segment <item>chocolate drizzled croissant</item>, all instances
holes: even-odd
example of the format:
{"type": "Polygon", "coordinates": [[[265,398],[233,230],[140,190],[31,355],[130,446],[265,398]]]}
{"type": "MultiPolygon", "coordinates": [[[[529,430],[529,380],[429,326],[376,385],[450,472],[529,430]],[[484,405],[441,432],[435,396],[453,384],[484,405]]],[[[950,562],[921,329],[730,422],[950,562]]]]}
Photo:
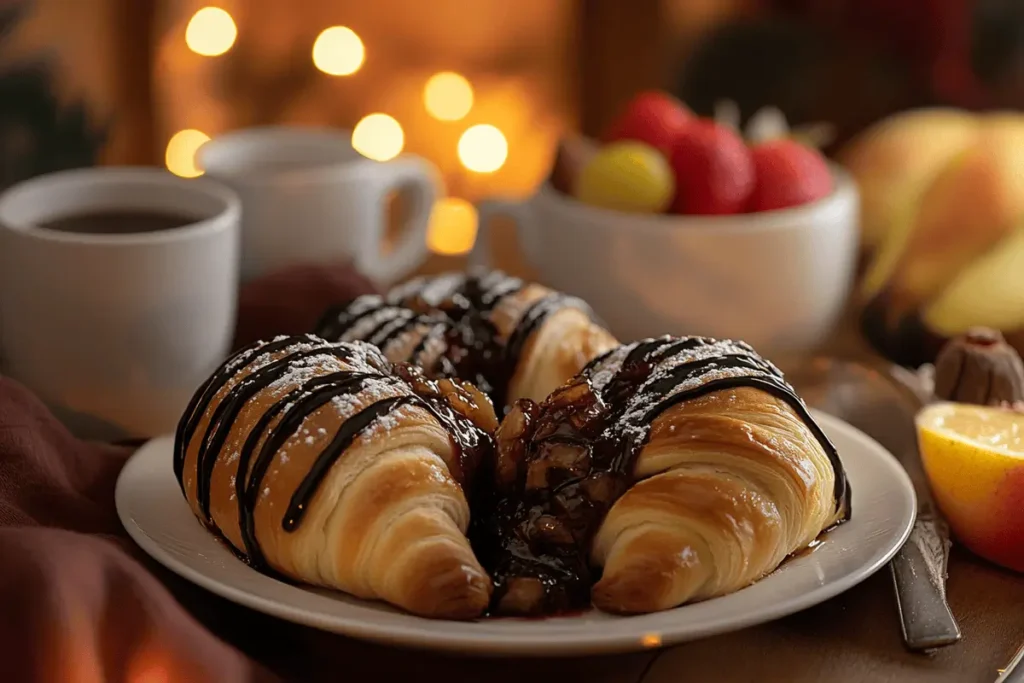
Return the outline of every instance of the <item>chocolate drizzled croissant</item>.
{"type": "Polygon", "coordinates": [[[478,465],[489,462],[496,419],[489,401],[473,387],[449,380],[429,381],[415,366],[393,366],[375,347],[364,343],[330,343],[309,334],[257,342],[233,355],[198,389],[182,417],[175,436],[174,471],[192,511],[208,529],[222,536],[243,559],[261,571],[344,591],[360,597],[382,599],[426,617],[475,618],[487,607],[492,583],[478,563],[465,536],[470,517],[468,503],[478,465]]]}
{"type": "Polygon", "coordinates": [[[470,534],[479,558],[496,583],[493,610],[502,614],[540,614],[583,608],[592,600],[599,608],[619,612],[647,612],[741,588],[775,568],[787,555],[809,544],[821,531],[849,515],[849,491],[838,453],[778,370],[743,343],[697,338],[664,337],[622,346],[592,361],[575,379],[557,390],[539,406],[527,400],[517,402],[496,433],[498,455],[493,471],[495,497],[478,506],[470,534]]]}
{"type": "Polygon", "coordinates": [[[539,401],[575,374],[593,358],[617,345],[617,341],[597,322],[589,306],[583,301],[496,271],[477,271],[414,279],[398,286],[383,296],[363,296],[348,304],[328,310],[315,329],[318,335],[331,340],[363,340],[378,346],[390,360],[415,363],[431,377],[454,377],[471,382],[489,395],[496,406],[505,408],[522,396],[539,401]]]}

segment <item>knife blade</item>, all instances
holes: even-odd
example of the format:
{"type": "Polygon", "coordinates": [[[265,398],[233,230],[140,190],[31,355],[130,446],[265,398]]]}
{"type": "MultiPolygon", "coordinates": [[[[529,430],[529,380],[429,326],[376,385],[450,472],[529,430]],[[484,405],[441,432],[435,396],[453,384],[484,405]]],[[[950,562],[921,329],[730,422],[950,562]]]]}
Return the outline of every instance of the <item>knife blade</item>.
{"type": "Polygon", "coordinates": [[[949,530],[933,501],[929,484],[919,455],[914,417],[930,398],[915,374],[899,367],[875,363],[818,357],[807,361],[796,363],[785,372],[786,377],[808,404],[843,419],[875,439],[898,459],[913,483],[918,503],[917,516],[910,537],[890,563],[904,642],[908,649],[922,652],[959,642],[961,632],[947,602],[945,587],[950,546],[949,530]]]}
{"type": "Polygon", "coordinates": [[[1021,646],[1005,667],[998,672],[999,676],[994,683],[1024,683],[1024,667],[1020,666],[1024,658],[1024,646],[1021,646]]]}

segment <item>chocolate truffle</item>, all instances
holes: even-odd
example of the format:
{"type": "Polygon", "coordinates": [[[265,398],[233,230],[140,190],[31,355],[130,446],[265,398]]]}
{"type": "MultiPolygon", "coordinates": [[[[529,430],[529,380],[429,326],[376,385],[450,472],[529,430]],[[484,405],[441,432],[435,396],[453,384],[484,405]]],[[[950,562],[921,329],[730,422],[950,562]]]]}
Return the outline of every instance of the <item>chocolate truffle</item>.
{"type": "Polygon", "coordinates": [[[1018,352],[1006,342],[1000,332],[986,328],[973,328],[966,333],[947,342],[938,354],[935,365],[935,398],[942,400],[984,405],[998,405],[1018,402],[1024,400],[1024,364],[1018,352]]]}

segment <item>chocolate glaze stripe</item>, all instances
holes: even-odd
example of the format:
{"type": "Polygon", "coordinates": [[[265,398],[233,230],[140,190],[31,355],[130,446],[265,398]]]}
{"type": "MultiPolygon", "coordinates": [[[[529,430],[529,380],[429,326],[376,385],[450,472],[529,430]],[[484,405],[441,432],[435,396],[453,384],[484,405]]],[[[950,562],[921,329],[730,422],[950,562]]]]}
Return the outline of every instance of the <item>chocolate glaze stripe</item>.
{"type": "MultiPolygon", "coordinates": [[[[638,383],[633,369],[640,365],[650,365],[651,372],[657,364],[680,353],[712,345],[714,340],[698,337],[690,337],[672,341],[671,337],[662,337],[636,343],[622,361],[616,373],[598,393],[607,401],[626,401],[628,396],[640,397],[646,389],[646,383],[650,378],[650,374],[638,383]],[[620,398],[620,394],[626,394],[620,398]]],[[[592,367],[584,371],[587,377],[591,377],[592,367]]],[[[628,407],[623,403],[623,409],[628,407]]]]}
{"type": "Polygon", "coordinates": [[[309,501],[318,489],[327,473],[338,458],[349,446],[357,435],[374,421],[404,404],[421,403],[415,396],[399,396],[377,401],[344,422],[330,443],[319,455],[293,494],[283,520],[283,529],[290,532],[295,530],[301,522],[308,508],[309,501]]]}
{"type": "MultiPolygon", "coordinates": [[[[561,406],[555,394],[551,408],[542,408],[530,432],[525,471],[538,464],[548,484],[528,489],[520,478],[518,495],[499,502],[491,515],[500,540],[495,548],[485,539],[481,556],[495,580],[494,604],[501,610],[508,589],[520,579],[540,581],[544,591],[525,609],[545,611],[580,608],[588,602],[591,579],[588,558],[593,535],[616,500],[635,482],[632,465],[649,438],[654,420],[673,405],[719,390],[744,386],[760,389],[788,403],[828,453],[835,475],[836,510],[849,515],[849,487],[835,449],[776,367],[756,354],[748,345],[704,338],[665,338],[646,340],[610,352],[592,364],[576,380],[587,384],[591,398],[561,406]],[[551,459],[557,442],[578,453],[571,463],[551,459]],[[599,373],[607,376],[602,382],[592,381],[599,373]],[[554,481],[546,473],[554,467],[554,481]]],[[[579,394],[571,385],[561,390],[579,394]]]]}
{"type": "MultiPolygon", "coordinates": [[[[430,333],[436,337],[438,328],[443,336],[445,328],[444,319],[432,314],[420,314],[410,309],[386,303],[381,299],[379,304],[350,315],[344,307],[334,307],[324,315],[314,328],[317,335],[331,341],[341,341],[360,320],[386,309],[394,312],[393,316],[385,319],[376,327],[358,336],[358,341],[365,341],[374,345],[383,350],[392,341],[420,326],[427,327],[429,331],[421,336],[415,347],[409,355],[409,361],[419,363],[418,354],[422,352],[430,333]]],[[[372,298],[380,299],[373,294],[372,298]]]]}
{"type": "Polygon", "coordinates": [[[370,305],[363,309],[357,309],[361,302],[380,298],[372,295],[365,297],[360,297],[345,305],[333,306],[326,311],[314,327],[318,335],[328,339],[339,339],[359,318],[373,314],[384,306],[383,302],[370,305]],[[353,314],[353,309],[359,310],[353,314]]]}
{"type": "Polygon", "coordinates": [[[698,337],[689,337],[673,341],[668,337],[639,342],[629,353],[623,361],[623,367],[639,362],[657,362],[685,350],[689,350],[710,344],[707,339],[698,337]]]}
{"type": "MultiPolygon", "coordinates": [[[[270,342],[258,341],[245,347],[234,354],[215,372],[203,383],[193,396],[185,410],[176,428],[173,467],[180,486],[184,493],[183,471],[188,441],[213,397],[236,373],[240,368],[239,364],[245,362],[244,368],[258,357],[255,351],[260,351],[259,357],[266,353],[275,353],[297,343],[295,337],[281,337],[270,342]]],[[[307,334],[301,339],[312,339],[307,334]]]]}
{"type": "Polygon", "coordinates": [[[524,290],[528,285],[523,281],[498,271],[474,271],[467,274],[414,279],[395,287],[384,297],[361,297],[350,304],[351,315],[340,309],[325,315],[316,329],[319,335],[332,339],[342,339],[364,317],[392,306],[396,312],[393,317],[388,317],[372,330],[359,333],[359,338],[383,348],[392,340],[420,324],[428,327],[405,360],[421,365],[436,377],[455,376],[479,385],[499,408],[504,407],[508,385],[530,337],[551,315],[565,307],[572,307],[584,312],[593,322],[599,322],[591,308],[580,299],[557,293],[550,293],[531,303],[506,339],[499,334],[490,315],[506,298],[524,290]],[[437,358],[424,358],[429,343],[437,343],[440,348],[437,358]],[[431,312],[424,311],[424,306],[431,307],[431,312]]]}
{"type": "MultiPolygon", "coordinates": [[[[429,371],[434,370],[424,362],[423,355],[427,350],[428,344],[435,339],[439,343],[444,343],[444,338],[450,326],[444,319],[438,319],[429,323],[430,327],[428,331],[424,334],[410,352],[409,357],[409,361],[429,371]]],[[[433,363],[428,364],[433,367],[433,363]]]]}
{"type": "MultiPolygon", "coordinates": [[[[747,345],[733,344],[743,353],[723,353],[696,360],[686,361],[670,369],[666,375],[645,381],[635,391],[636,400],[653,401],[658,403],[640,418],[640,427],[648,430],[653,419],[670,406],[717,389],[700,390],[707,386],[724,388],[727,379],[729,386],[752,386],[766,390],[771,386],[771,393],[789,404],[811,431],[829,459],[834,472],[834,493],[837,509],[848,505],[848,484],[836,448],[816,423],[795,391],[785,382],[777,368],[761,357],[747,345]],[[678,386],[700,380],[708,374],[730,368],[750,371],[753,375],[737,376],[704,382],[693,390],[672,393],[678,386]]],[[[702,338],[690,338],[684,341],[700,340],[700,344],[673,344],[667,340],[651,340],[638,343],[623,362],[615,377],[601,393],[603,397],[616,394],[613,386],[620,382],[620,378],[628,375],[630,368],[637,363],[657,363],[673,357],[681,351],[716,344],[717,340],[702,338]],[[664,350],[673,345],[677,350],[671,353],[664,350]]],[[[635,445],[637,451],[644,443],[635,445]]]]}
{"type": "MultiPolygon", "coordinates": [[[[311,348],[288,354],[251,373],[240,380],[223,398],[216,407],[201,441],[196,461],[196,472],[197,500],[205,519],[210,522],[210,498],[209,483],[219,453],[223,447],[238,415],[247,403],[260,392],[292,371],[296,362],[319,356],[332,356],[342,361],[351,357],[349,349],[338,346],[316,346],[311,348]]],[[[191,441],[192,433],[186,433],[186,442],[191,441]]]]}
{"type": "MultiPolygon", "coordinates": [[[[418,390],[401,377],[383,373],[388,363],[373,346],[365,345],[367,371],[356,369],[335,371],[312,377],[279,398],[265,410],[248,434],[240,452],[234,485],[246,561],[262,571],[275,574],[267,564],[255,534],[255,510],[267,471],[279,450],[301,427],[310,415],[336,397],[359,394],[370,380],[418,390]]],[[[183,418],[180,433],[180,448],[184,453],[195,433],[198,422],[219,390],[258,359],[264,359],[269,352],[285,351],[285,355],[254,371],[237,382],[219,403],[204,434],[196,467],[197,495],[207,526],[223,536],[209,512],[209,487],[217,457],[241,409],[247,402],[295,367],[296,363],[318,355],[331,356],[352,362],[355,347],[349,343],[330,343],[309,335],[281,339],[269,344],[255,344],[230,358],[195,395],[193,410],[198,417],[192,422],[183,418]]],[[[356,414],[344,420],[329,445],[318,455],[314,465],[293,494],[281,527],[290,532],[297,528],[313,495],[331,466],[359,434],[376,419],[389,413],[401,405],[415,405],[426,410],[438,420],[449,435],[455,457],[450,475],[466,489],[483,448],[491,446],[490,438],[467,417],[454,410],[433,384],[429,384],[424,395],[414,393],[377,400],[356,414]]]]}
{"type": "Polygon", "coordinates": [[[178,424],[175,435],[174,470],[184,493],[183,472],[187,446],[206,408],[215,396],[230,380],[238,372],[268,354],[276,353],[296,344],[307,343],[316,338],[311,335],[304,335],[300,337],[279,337],[270,342],[255,342],[232,355],[195,393],[178,424]]]}
{"type": "Polygon", "coordinates": [[[775,396],[787,403],[800,417],[822,447],[830,461],[834,474],[834,495],[836,503],[836,510],[842,512],[844,522],[848,519],[851,512],[850,487],[836,448],[810,414],[802,400],[787,386],[775,381],[754,377],[740,376],[713,380],[695,389],[676,393],[651,410],[648,420],[652,421],[664,411],[681,402],[694,399],[715,391],[741,387],[750,387],[759,389],[775,396]]]}
{"type": "MultiPolygon", "coordinates": [[[[251,475],[245,491],[245,503],[249,513],[253,513],[262,487],[262,481],[274,457],[289,438],[294,436],[308,417],[321,407],[337,396],[358,394],[368,380],[377,376],[351,373],[339,381],[327,383],[286,407],[283,415],[278,424],[266,438],[253,466],[251,475]]],[[[286,531],[293,531],[297,525],[297,520],[290,521],[287,513],[281,523],[286,531]]],[[[340,429],[344,431],[354,418],[348,418],[343,421],[340,429]]],[[[378,401],[371,405],[376,405],[384,401],[378,401]]]]}
{"type": "Polygon", "coordinates": [[[419,316],[415,314],[407,309],[399,309],[395,317],[390,322],[382,325],[372,333],[366,336],[365,340],[381,349],[385,349],[390,341],[400,336],[414,327],[417,322],[419,316]]]}
{"type": "Polygon", "coordinates": [[[581,369],[579,374],[588,377],[590,377],[597,367],[605,363],[609,358],[612,355],[621,349],[621,347],[615,347],[600,354],[592,359],[581,369]]]}
{"type": "Polygon", "coordinates": [[[523,289],[527,285],[521,280],[497,271],[474,271],[464,275],[443,275],[432,278],[419,278],[397,286],[388,293],[387,300],[394,305],[409,305],[416,298],[433,307],[441,306],[447,301],[457,301],[461,299],[463,306],[482,313],[490,312],[502,299],[523,289]]]}
{"type": "MultiPolygon", "coordinates": [[[[383,339],[388,336],[394,325],[399,325],[399,327],[403,327],[408,323],[411,313],[406,309],[387,306],[377,310],[385,314],[380,321],[376,321],[375,326],[363,333],[355,336],[361,341],[365,341],[374,345],[381,349],[384,347],[383,339]]],[[[349,328],[346,333],[351,332],[352,328],[349,328]]]]}
{"type": "Polygon", "coordinates": [[[347,304],[334,306],[328,309],[314,327],[320,337],[331,340],[338,340],[360,320],[373,314],[389,306],[379,295],[364,295],[347,304]]]}
{"type": "Polygon", "coordinates": [[[306,417],[333,397],[358,393],[363,387],[366,380],[373,378],[384,379],[376,375],[346,370],[315,377],[286,394],[266,410],[250,431],[240,453],[235,480],[235,489],[241,535],[251,564],[258,567],[266,564],[255,535],[254,512],[262,482],[270,463],[280,446],[297,431],[306,417]],[[250,462],[257,445],[264,444],[250,469],[250,462]],[[295,409],[304,409],[303,419],[294,422],[295,409]],[[271,424],[281,413],[285,413],[268,434],[263,434],[271,424]],[[275,449],[268,450],[271,442],[280,443],[275,449]]]}
{"type": "Polygon", "coordinates": [[[430,308],[435,308],[440,302],[450,298],[457,289],[462,286],[466,276],[462,274],[448,273],[430,277],[416,277],[394,286],[386,293],[385,297],[389,304],[411,307],[413,303],[425,305],[430,308]]]}
{"type": "Polygon", "coordinates": [[[482,285],[480,289],[479,300],[474,302],[479,310],[486,311],[493,310],[503,299],[520,291],[526,287],[526,283],[521,279],[512,277],[496,271],[492,271],[471,279],[482,285]]]}
{"type": "Polygon", "coordinates": [[[551,293],[539,299],[528,307],[509,336],[505,346],[505,353],[510,375],[514,372],[526,343],[533,333],[554,313],[565,308],[575,308],[583,312],[593,319],[593,312],[587,304],[580,299],[559,293],[551,293]]]}

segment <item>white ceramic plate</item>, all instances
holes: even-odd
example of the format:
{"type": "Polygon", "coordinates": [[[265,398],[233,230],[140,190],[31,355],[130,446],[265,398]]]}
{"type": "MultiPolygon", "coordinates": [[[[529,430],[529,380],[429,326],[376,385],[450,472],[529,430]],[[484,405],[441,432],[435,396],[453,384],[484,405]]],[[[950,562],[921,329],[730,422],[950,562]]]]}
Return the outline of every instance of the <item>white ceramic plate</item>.
{"type": "Polygon", "coordinates": [[[412,616],[382,604],[360,600],[340,593],[294,586],[272,579],[248,567],[201,526],[188,507],[172,471],[172,437],[152,439],[129,460],[119,478],[116,491],[117,511],[129,534],[148,554],[181,576],[227,599],[287,620],[342,634],[386,643],[465,653],[533,655],[559,655],[618,652],[676,643],[770,621],[827,600],[864,580],[888,562],[910,533],[916,506],[911,482],[894,457],[872,439],[837,418],[817,413],[820,424],[837,446],[846,467],[852,491],[852,519],[826,535],[823,543],[812,552],[791,559],[776,571],[754,585],[730,595],[658,613],[628,617],[613,616],[594,611],[579,615],[545,619],[487,619],[476,622],[435,621],[412,616]]]}

